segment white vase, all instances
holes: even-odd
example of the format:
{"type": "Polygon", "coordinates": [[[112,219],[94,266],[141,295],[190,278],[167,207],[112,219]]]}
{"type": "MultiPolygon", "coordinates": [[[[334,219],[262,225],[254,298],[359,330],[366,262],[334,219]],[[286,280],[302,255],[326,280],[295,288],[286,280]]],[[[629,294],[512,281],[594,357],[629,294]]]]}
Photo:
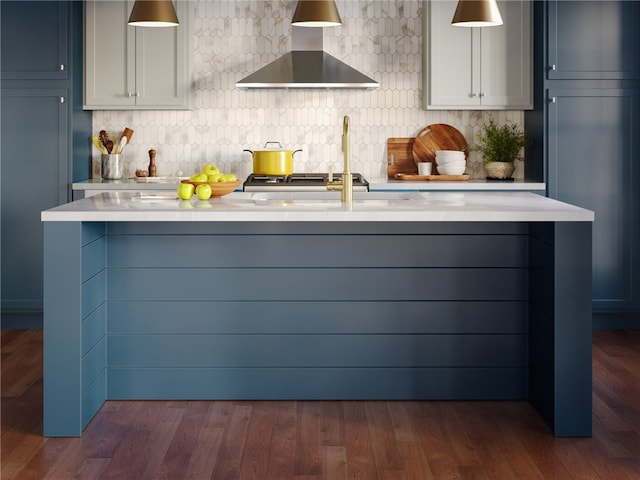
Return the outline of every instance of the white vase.
{"type": "Polygon", "coordinates": [[[489,162],[484,165],[487,178],[492,179],[506,179],[511,178],[515,170],[514,162],[489,162]]]}

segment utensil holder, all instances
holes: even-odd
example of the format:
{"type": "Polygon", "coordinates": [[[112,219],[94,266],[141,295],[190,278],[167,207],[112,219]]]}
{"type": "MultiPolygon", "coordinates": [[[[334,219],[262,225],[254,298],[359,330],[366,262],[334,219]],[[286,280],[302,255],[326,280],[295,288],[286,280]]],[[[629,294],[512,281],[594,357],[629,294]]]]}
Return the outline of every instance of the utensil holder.
{"type": "Polygon", "coordinates": [[[115,179],[122,179],[124,171],[124,154],[101,154],[101,162],[102,178],[110,180],[115,179]]]}

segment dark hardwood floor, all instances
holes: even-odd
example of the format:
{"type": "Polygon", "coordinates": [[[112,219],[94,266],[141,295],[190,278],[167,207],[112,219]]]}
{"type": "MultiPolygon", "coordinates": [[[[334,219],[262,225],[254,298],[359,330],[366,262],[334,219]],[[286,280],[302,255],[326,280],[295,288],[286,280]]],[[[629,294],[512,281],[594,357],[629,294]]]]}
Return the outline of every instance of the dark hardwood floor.
{"type": "Polygon", "coordinates": [[[42,438],[42,332],[38,330],[3,330],[1,337],[1,416],[1,479],[208,479],[306,480],[335,479],[421,480],[432,479],[497,480],[505,479],[574,480],[640,480],[640,331],[594,331],[593,362],[593,438],[554,438],[547,426],[527,402],[309,401],[110,401],[101,409],[80,438],[42,438]]]}

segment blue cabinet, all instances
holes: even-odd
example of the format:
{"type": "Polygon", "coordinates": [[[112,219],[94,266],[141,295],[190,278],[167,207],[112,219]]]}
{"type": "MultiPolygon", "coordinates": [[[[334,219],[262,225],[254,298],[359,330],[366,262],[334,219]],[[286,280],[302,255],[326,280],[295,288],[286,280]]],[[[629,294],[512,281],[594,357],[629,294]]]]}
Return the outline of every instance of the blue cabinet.
{"type": "Polygon", "coordinates": [[[68,121],[69,113],[66,89],[2,89],[2,179],[1,184],[2,222],[2,302],[3,316],[12,312],[36,312],[42,309],[42,263],[43,249],[42,226],[40,219],[40,211],[67,201],[68,157],[68,121]]]}
{"type": "Polygon", "coordinates": [[[15,79],[69,79],[69,7],[71,2],[41,1],[32,2],[10,1],[3,1],[0,6],[1,18],[1,32],[2,80],[15,79]]]}
{"type": "Polygon", "coordinates": [[[527,133],[534,138],[536,145],[529,160],[528,173],[530,178],[547,181],[549,196],[595,211],[593,234],[593,273],[592,294],[595,326],[600,327],[640,327],[640,175],[640,154],[638,136],[640,129],[640,37],[637,27],[640,11],[638,2],[616,1],[563,1],[536,2],[534,15],[536,22],[534,64],[535,110],[524,114],[527,133]]]}
{"type": "Polygon", "coordinates": [[[547,110],[549,196],[593,210],[595,214],[593,237],[593,307],[597,310],[635,307],[640,286],[637,280],[640,265],[637,261],[639,212],[638,190],[640,183],[637,169],[640,125],[640,89],[579,89],[549,88],[548,93],[551,100],[547,110]]]}
{"type": "Polygon", "coordinates": [[[547,70],[549,79],[639,79],[640,73],[637,56],[640,31],[637,27],[639,11],[638,2],[605,0],[599,1],[561,1],[548,1],[548,29],[547,70]]]}
{"type": "Polygon", "coordinates": [[[41,321],[43,298],[43,230],[39,212],[70,200],[70,182],[88,178],[90,170],[91,114],[82,111],[82,2],[55,1],[33,2],[4,2],[0,3],[2,47],[1,134],[0,154],[2,159],[1,194],[1,252],[2,270],[1,299],[3,328],[38,326],[41,321]]]}

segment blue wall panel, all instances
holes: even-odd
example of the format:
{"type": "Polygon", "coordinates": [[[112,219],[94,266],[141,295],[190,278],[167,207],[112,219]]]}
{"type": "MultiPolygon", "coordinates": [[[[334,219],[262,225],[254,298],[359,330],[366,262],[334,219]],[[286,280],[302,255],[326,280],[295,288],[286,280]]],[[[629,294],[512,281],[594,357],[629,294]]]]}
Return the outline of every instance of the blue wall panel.
{"type": "Polygon", "coordinates": [[[512,368],[340,368],[228,368],[224,369],[190,368],[138,369],[139,368],[110,368],[108,372],[109,399],[338,399],[487,399],[521,400],[527,398],[527,378],[526,369],[512,368]]]}
{"type": "Polygon", "coordinates": [[[412,381],[395,377],[416,370],[424,381],[418,388],[421,398],[454,398],[458,389],[465,398],[525,398],[527,394],[528,340],[528,237],[521,225],[439,225],[393,225],[394,235],[388,234],[389,225],[349,225],[350,233],[326,234],[337,226],[278,225],[281,231],[252,224],[253,233],[241,232],[245,225],[194,225],[182,225],[110,224],[107,249],[108,275],[108,398],[126,397],[126,386],[167,398],[165,382],[157,376],[157,369],[184,375],[175,387],[189,398],[234,396],[260,398],[260,388],[251,385],[257,372],[275,381],[266,391],[274,398],[294,398],[309,395],[319,398],[375,398],[412,398],[416,388],[412,381]],[[370,382],[378,384],[405,383],[397,392],[369,385],[360,393],[355,386],[370,382]],[[235,387],[216,388],[217,379],[227,380],[228,375],[238,375],[235,387]],[[328,372],[333,370],[332,387],[312,385],[328,372]],[[487,384],[478,389],[478,381],[469,381],[473,371],[480,371],[487,384]],[[283,378],[295,378],[305,371],[306,381],[283,382],[283,378]],[[435,383],[431,380],[442,377],[450,380],[435,383]]]}
{"type": "Polygon", "coordinates": [[[105,269],[106,265],[106,237],[101,237],[82,247],[82,278],[83,282],[105,269]]]}
{"type": "Polygon", "coordinates": [[[285,301],[292,300],[353,301],[369,301],[391,300],[402,301],[425,300],[451,300],[458,301],[481,300],[514,301],[527,299],[527,269],[499,268],[484,269],[458,268],[417,269],[411,268],[385,269],[371,268],[339,269],[307,268],[284,268],[266,269],[244,268],[237,269],[181,268],[159,268],[145,269],[110,268],[108,279],[108,301],[156,301],[160,300],[189,301],[213,300],[228,301],[285,301]]]}
{"type": "Polygon", "coordinates": [[[275,268],[284,266],[297,267],[412,267],[448,267],[454,265],[460,267],[520,267],[527,262],[527,244],[522,235],[446,235],[442,234],[421,236],[417,242],[416,235],[398,235],[212,235],[186,235],[177,240],[174,236],[152,235],[110,236],[108,254],[110,267],[150,267],[200,268],[211,267],[236,268],[275,268]]]}
{"type": "Polygon", "coordinates": [[[107,379],[106,370],[103,370],[100,374],[88,387],[83,393],[82,398],[82,426],[85,427],[105,402],[107,392],[106,383],[107,379]]]}
{"type": "Polygon", "coordinates": [[[349,335],[296,335],[284,334],[248,335],[109,335],[108,367],[136,366],[141,367],[257,367],[384,367],[521,367],[527,365],[527,336],[493,335],[385,335],[360,333],[349,335]]]}
{"type": "Polygon", "coordinates": [[[103,270],[82,284],[82,317],[84,318],[93,312],[102,305],[105,303],[106,283],[106,270],[103,270]]]}
{"type": "Polygon", "coordinates": [[[84,393],[95,380],[99,376],[104,373],[106,366],[105,362],[107,349],[106,344],[106,337],[103,337],[100,341],[89,350],[82,358],[82,389],[84,393]]]}
{"type": "Polygon", "coordinates": [[[84,355],[100,341],[103,339],[106,333],[106,304],[103,304],[85,318],[82,320],[82,355],[84,355]]]}
{"type": "Polygon", "coordinates": [[[174,302],[168,301],[140,302],[113,302],[109,303],[109,333],[114,334],[201,334],[284,333],[297,334],[330,333],[339,334],[364,332],[386,334],[402,333],[407,334],[444,334],[448,333],[475,334],[499,333],[508,334],[526,334],[528,326],[527,317],[528,301],[493,302],[489,301],[451,302],[443,301],[433,302],[421,301],[323,302],[219,301],[174,302]]]}

